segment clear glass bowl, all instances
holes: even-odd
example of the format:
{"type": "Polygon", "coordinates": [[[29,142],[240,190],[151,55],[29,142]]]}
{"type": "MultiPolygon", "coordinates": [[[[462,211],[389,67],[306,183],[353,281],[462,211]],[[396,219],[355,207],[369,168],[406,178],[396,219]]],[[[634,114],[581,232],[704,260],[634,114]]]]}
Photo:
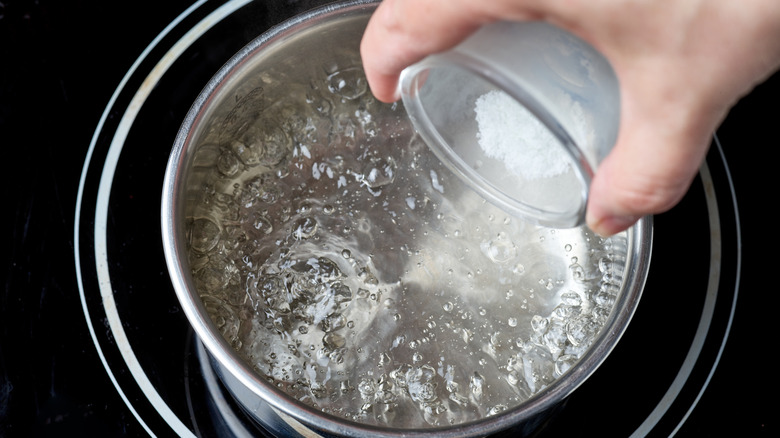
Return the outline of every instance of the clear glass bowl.
{"type": "Polygon", "coordinates": [[[484,27],[464,42],[447,52],[430,56],[405,70],[401,76],[400,91],[405,106],[417,130],[443,162],[484,197],[513,215],[518,215],[535,224],[563,228],[583,225],[590,182],[599,164],[611,149],[616,139],[619,120],[619,88],[615,73],[605,58],[584,41],[556,27],[540,22],[511,23],[499,22],[484,27]]]}

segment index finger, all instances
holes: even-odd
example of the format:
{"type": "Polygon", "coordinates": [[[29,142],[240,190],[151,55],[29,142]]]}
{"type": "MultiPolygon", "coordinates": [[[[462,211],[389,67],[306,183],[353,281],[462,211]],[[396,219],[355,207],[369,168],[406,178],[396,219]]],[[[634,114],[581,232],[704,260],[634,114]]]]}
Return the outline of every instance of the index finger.
{"type": "Polygon", "coordinates": [[[361,54],[365,71],[369,85],[375,97],[381,101],[390,102],[398,100],[397,89],[398,77],[403,69],[428,55],[446,50],[455,46],[484,24],[501,19],[529,19],[532,14],[517,10],[517,1],[512,2],[507,0],[474,2],[459,0],[385,0],[378,7],[369,22],[361,43],[361,54]]]}

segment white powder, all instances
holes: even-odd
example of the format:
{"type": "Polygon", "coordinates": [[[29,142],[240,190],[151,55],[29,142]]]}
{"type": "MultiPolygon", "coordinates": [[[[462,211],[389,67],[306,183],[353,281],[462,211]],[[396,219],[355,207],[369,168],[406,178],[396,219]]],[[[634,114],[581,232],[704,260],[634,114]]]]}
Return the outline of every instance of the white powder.
{"type": "Polygon", "coordinates": [[[511,172],[521,175],[527,180],[551,177],[565,173],[569,170],[569,163],[563,157],[559,148],[559,143],[546,127],[524,107],[507,94],[500,91],[491,91],[477,98],[475,105],[476,117],[479,131],[477,135],[479,144],[487,157],[502,161],[511,172]]]}

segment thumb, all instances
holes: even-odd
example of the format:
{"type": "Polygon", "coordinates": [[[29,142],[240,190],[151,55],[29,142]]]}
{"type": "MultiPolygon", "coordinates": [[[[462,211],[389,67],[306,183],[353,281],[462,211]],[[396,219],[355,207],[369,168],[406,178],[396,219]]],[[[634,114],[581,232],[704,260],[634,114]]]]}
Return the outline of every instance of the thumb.
{"type": "Polygon", "coordinates": [[[621,124],[621,130],[614,149],[598,168],[591,185],[586,216],[587,225],[599,235],[608,236],[627,229],[643,216],[665,212],[678,203],[686,193],[698,171],[710,145],[714,123],[689,124],[685,127],[684,122],[671,124],[665,116],[663,121],[652,121],[645,118],[642,123],[634,123],[630,118],[621,124]]]}
{"type": "Polygon", "coordinates": [[[454,46],[476,30],[483,20],[463,13],[457,7],[445,5],[448,0],[436,0],[425,2],[418,2],[414,0],[388,0],[381,2],[372,15],[361,42],[360,50],[367,79],[374,96],[382,102],[391,102],[397,100],[396,89],[399,75],[402,69],[420,60],[429,54],[449,49],[454,46]],[[434,12],[437,19],[429,19],[434,12]]]}
{"type": "Polygon", "coordinates": [[[422,59],[428,55],[450,49],[462,41],[484,24],[499,20],[522,20],[538,18],[539,14],[530,9],[526,1],[506,0],[491,0],[480,2],[448,0],[384,0],[379,5],[371,17],[361,42],[360,49],[367,80],[375,97],[384,102],[391,102],[397,100],[396,90],[399,75],[404,68],[422,59]]]}

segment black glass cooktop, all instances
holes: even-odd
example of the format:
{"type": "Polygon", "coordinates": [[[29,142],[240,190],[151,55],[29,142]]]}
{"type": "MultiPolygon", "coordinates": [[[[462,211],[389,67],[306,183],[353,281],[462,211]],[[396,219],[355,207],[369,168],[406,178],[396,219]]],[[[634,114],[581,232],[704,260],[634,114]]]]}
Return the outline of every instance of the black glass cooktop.
{"type": "MultiPolygon", "coordinates": [[[[212,373],[174,295],[162,255],[159,215],[163,171],[177,130],[189,106],[206,82],[233,53],[272,25],[324,2],[304,1],[149,2],[0,1],[0,145],[2,152],[2,290],[0,294],[0,436],[272,436],[243,415],[212,373]]],[[[535,436],[678,436],[682,437],[777,436],[777,403],[774,399],[774,235],[770,211],[778,190],[773,149],[779,144],[774,129],[779,112],[772,106],[780,95],[780,76],[775,76],[741,101],[719,128],[707,161],[684,201],[670,212],[656,216],[653,258],[645,293],[627,333],[604,365],[564,403],[535,436]]]]}

